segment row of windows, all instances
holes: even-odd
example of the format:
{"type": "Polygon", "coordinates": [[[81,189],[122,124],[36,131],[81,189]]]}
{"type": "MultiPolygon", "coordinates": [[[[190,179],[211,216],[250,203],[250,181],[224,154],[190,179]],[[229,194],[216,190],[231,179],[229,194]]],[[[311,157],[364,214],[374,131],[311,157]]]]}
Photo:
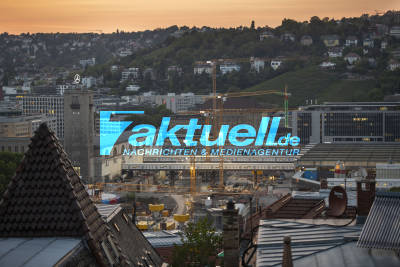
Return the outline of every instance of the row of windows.
{"type": "Polygon", "coordinates": [[[5,145],[1,146],[1,152],[10,152],[21,153],[25,152],[25,146],[3,146],[5,145]]]}
{"type": "Polygon", "coordinates": [[[398,142],[400,139],[400,113],[371,113],[373,112],[365,113],[340,113],[332,112],[322,113],[319,121],[312,123],[312,115],[311,111],[306,113],[297,113],[297,134],[300,138],[302,143],[309,143],[312,132],[312,127],[319,127],[318,131],[321,133],[321,139],[325,136],[340,137],[338,138],[334,138],[333,141],[342,142],[382,142],[398,142]],[[383,138],[376,138],[380,136],[383,138]]]}
{"type": "Polygon", "coordinates": [[[324,119],[324,134],[327,136],[383,136],[383,114],[371,113],[362,113],[358,114],[346,113],[326,113],[322,115],[324,119]]]}

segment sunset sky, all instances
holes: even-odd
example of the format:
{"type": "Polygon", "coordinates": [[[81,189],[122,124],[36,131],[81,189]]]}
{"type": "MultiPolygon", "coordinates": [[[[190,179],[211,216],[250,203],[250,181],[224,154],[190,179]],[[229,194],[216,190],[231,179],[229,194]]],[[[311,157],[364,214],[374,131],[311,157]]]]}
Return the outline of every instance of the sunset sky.
{"type": "Polygon", "coordinates": [[[242,25],[250,25],[251,20],[255,20],[257,26],[278,26],[283,18],[290,18],[302,21],[307,20],[312,16],[339,18],[353,16],[359,16],[364,13],[374,14],[376,10],[383,12],[389,10],[400,10],[400,0],[394,0],[294,0],[156,0],[25,0],[0,0],[0,32],[18,33],[25,32],[88,32],[101,29],[105,32],[112,32],[118,29],[128,31],[136,31],[174,25],[225,27],[234,27],[242,25]]]}

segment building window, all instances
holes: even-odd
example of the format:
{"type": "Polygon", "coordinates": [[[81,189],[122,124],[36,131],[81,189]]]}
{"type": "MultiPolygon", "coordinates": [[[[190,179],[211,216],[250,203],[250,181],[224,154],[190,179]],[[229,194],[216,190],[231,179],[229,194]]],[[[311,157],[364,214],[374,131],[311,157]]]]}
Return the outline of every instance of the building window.
{"type": "Polygon", "coordinates": [[[72,104],[79,104],[79,100],[78,96],[72,96],[72,104]]]}

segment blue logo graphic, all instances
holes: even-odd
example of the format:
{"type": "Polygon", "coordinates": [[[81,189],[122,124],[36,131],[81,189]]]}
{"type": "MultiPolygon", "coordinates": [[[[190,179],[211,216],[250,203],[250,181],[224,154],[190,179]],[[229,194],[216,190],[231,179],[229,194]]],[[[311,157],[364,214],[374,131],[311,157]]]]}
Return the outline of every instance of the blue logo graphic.
{"type": "MultiPolygon", "coordinates": [[[[300,137],[288,135],[282,136],[276,141],[276,137],[281,117],[262,117],[258,130],[248,124],[240,124],[230,128],[230,125],[221,125],[218,136],[214,140],[210,140],[212,125],[198,125],[198,119],[190,119],[189,123],[185,125],[176,125],[171,128],[169,127],[171,119],[170,117],[163,117],[162,121],[157,134],[157,129],[154,125],[146,124],[135,125],[131,130],[133,134],[129,138],[129,144],[135,147],[141,146],[154,147],[162,147],[167,139],[173,147],[180,147],[184,144],[185,147],[195,147],[200,145],[205,147],[216,146],[223,147],[227,139],[232,146],[242,147],[251,145],[258,146],[298,146],[300,142],[300,137]],[[186,131],[185,138],[182,145],[175,134],[180,131],[186,131]],[[193,140],[196,131],[201,131],[199,142],[193,140]],[[270,123],[269,131],[267,131],[270,123]]],[[[144,114],[144,111],[100,111],[100,155],[110,155],[113,147],[124,131],[134,122],[132,121],[121,121],[111,120],[111,115],[121,115],[144,114]]]]}
{"type": "Polygon", "coordinates": [[[114,145],[118,139],[121,135],[132,122],[130,121],[111,121],[111,116],[119,114],[121,115],[140,114],[144,114],[144,111],[100,111],[100,155],[109,155],[114,145]]]}

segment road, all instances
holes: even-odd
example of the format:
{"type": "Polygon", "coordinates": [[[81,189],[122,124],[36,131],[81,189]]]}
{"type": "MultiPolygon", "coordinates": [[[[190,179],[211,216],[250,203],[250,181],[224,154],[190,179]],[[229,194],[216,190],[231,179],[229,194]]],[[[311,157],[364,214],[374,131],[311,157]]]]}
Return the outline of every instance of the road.
{"type": "Polygon", "coordinates": [[[176,206],[175,213],[178,214],[184,214],[186,213],[186,209],[185,202],[186,201],[184,196],[180,195],[171,195],[171,196],[175,201],[177,204],[177,208],[176,206]]]}

